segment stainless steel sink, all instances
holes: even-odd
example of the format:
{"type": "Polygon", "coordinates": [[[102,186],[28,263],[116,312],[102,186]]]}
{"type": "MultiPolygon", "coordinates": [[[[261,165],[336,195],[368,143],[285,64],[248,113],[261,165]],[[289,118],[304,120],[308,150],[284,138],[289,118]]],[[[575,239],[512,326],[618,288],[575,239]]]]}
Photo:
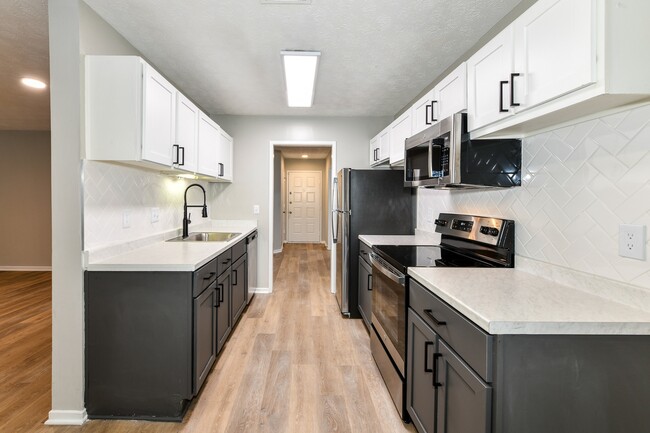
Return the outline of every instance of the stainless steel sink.
{"type": "Polygon", "coordinates": [[[242,233],[228,232],[191,232],[187,238],[183,239],[181,236],[168,240],[168,242],[176,242],[180,241],[189,242],[226,242],[241,234],[242,233]]]}

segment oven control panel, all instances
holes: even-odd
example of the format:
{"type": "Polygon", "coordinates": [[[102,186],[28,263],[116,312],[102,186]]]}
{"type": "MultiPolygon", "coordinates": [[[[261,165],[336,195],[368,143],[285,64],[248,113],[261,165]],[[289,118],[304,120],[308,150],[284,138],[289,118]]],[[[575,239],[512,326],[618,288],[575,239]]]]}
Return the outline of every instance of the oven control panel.
{"type": "Polygon", "coordinates": [[[435,221],[436,228],[436,232],[440,233],[449,237],[453,237],[475,241],[495,246],[506,247],[514,242],[514,221],[497,218],[457,214],[453,214],[441,213],[435,221]]]}

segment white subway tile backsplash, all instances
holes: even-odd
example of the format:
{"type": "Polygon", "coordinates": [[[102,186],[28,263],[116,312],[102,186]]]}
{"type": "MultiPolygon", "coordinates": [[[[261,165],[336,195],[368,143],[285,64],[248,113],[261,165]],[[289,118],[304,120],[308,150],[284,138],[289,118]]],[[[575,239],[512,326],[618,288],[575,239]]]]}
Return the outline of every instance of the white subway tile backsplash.
{"type": "Polygon", "coordinates": [[[650,226],[650,104],[630,110],[525,138],[523,144],[522,187],[507,190],[449,191],[418,189],[418,229],[431,232],[436,229],[426,218],[427,209],[436,214],[443,212],[457,212],[509,218],[516,220],[516,251],[519,256],[637,286],[650,290],[650,267],[647,260],[641,261],[618,257],[618,225],[624,223],[650,226]]]}

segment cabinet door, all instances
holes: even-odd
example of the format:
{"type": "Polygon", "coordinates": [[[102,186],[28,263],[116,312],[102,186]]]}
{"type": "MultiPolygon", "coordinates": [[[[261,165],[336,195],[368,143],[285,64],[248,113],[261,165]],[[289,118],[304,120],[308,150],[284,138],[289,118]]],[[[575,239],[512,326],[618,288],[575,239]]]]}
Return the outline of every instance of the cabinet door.
{"type": "Polygon", "coordinates": [[[247,301],[246,286],[246,255],[243,255],[232,267],[231,276],[232,312],[233,310],[232,325],[234,326],[237,322],[243,311],[246,306],[247,301]]]}
{"type": "Polygon", "coordinates": [[[233,139],[224,131],[220,129],[218,150],[217,155],[217,160],[218,178],[228,181],[232,181],[232,161],[233,139]]]}
{"type": "Polygon", "coordinates": [[[209,372],[216,359],[217,349],[217,341],[216,337],[217,323],[217,299],[216,282],[212,282],[214,283],[204,290],[198,297],[194,298],[193,310],[194,314],[193,346],[194,360],[193,394],[197,395],[209,372]]]}
{"type": "Polygon", "coordinates": [[[407,110],[391,124],[390,131],[390,152],[389,161],[390,165],[404,163],[404,156],[405,140],[411,136],[412,124],[410,111],[407,110]]]}
{"type": "Polygon", "coordinates": [[[444,119],[456,113],[467,109],[467,90],[466,63],[462,63],[435,87],[435,94],[437,102],[433,107],[433,114],[436,119],[444,119]]]}
{"type": "Polygon", "coordinates": [[[177,164],[178,168],[192,172],[197,172],[198,142],[198,128],[199,110],[191,101],[180,93],[176,94],[176,135],[175,146],[173,150],[172,160],[177,164]]]}
{"type": "Polygon", "coordinates": [[[217,349],[217,354],[221,351],[231,331],[232,326],[231,303],[231,273],[227,271],[218,278],[217,285],[218,304],[217,311],[217,331],[216,335],[217,349]]]}
{"type": "Polygon", "coordinates": [[[201,112],[199,116],[198,139],[198,157],[197,172],[210,176],[217,177],[219,172],[218,161],[218,153],[220,137],[220,127],[205,114],[201,112]]]}
{"type": "Polygon", "coordinates": [[[390,145],[390,127],[386,127],[379,135],[379,141],[378,162],[385,162],[389,159],[390,145]]]}
{"type": "Polygon", "coordinates": [[[165,78],[148,65],[145,65],[144,71],[143,102],[143,128],[142,159],[149,161],[171,166],[172,162],[172,148],[175,138],[175,117],[176,107],[175,100],[177,91],[165,78]]]}
{"type": "Polygon", "coordinates": [[[379,138],[379,137],[378,135],[369,141],[369,163],[371,166],[376,162],[378,161],[379,138]]]}
{"type": "Polygon", "coordinates": [[[360,313],[365,323],[369,330],[371,329],[372,299],[372,269],[365,261],[363,257],[359,256],[358,288],[358,305],[360,313]]]}
{"type": "Polygon", "coordinates": [[[436,415],[437,433],[490,433],[491,425],[492,388],[481,380],[479,376],[472,371],[470,367],[441,340],[439,340],[437,371],[438,390],[436,415]]]}
{"type": "Polygon", "coordinates": [[[473,55],[467,62],[467,81],[468,117],[468,129],[473,130],[511,115],[510,110],[509,86],[513,65],[513,25],[505,29],[473,55]]]}
{"type": "Polygon", "coordinates": [[[411,107],[412,127],[412,135],[415,135],[433,124],[434,120],[432,114],[433,106],[435,103],[434,89],[432,89],[411,107]]]}
{"type": "Polygon", "coordinates": [[[437,334],[427,326],[413,310],[409,308],[408,315],[408,326],[407,330],[408,338],[407,399],[407,409],[419,433],[435,433],[435,404],[436,390],[434,382],[434,357],[437,351],[437,334]]]}
{"type": "Polygon", "coordinates": [[[594,20],[594,0],[541,0],[536,3],[515,21],[515,65],[514,72],[521,74],[515,78],[515,84],[513,102],[521,105],[522,109],[542,103],[592,83],[596,81],[596,26],[594,20]]]}

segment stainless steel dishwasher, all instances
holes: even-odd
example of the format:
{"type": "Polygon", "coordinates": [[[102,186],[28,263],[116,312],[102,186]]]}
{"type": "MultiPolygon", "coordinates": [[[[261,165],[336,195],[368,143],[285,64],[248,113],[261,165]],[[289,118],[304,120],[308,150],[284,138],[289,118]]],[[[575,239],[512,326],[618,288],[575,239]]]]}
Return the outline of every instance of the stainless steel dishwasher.
{"type": "Polygon", "coordinates": [[[257,231],[255,231],[248,236],[246,241],[247,245],[247,259],[248,263],[247,266],[248,276],[247,299],[247,303],[251,303],[250,302],[254,295],[257,287],[257,231]]]}

